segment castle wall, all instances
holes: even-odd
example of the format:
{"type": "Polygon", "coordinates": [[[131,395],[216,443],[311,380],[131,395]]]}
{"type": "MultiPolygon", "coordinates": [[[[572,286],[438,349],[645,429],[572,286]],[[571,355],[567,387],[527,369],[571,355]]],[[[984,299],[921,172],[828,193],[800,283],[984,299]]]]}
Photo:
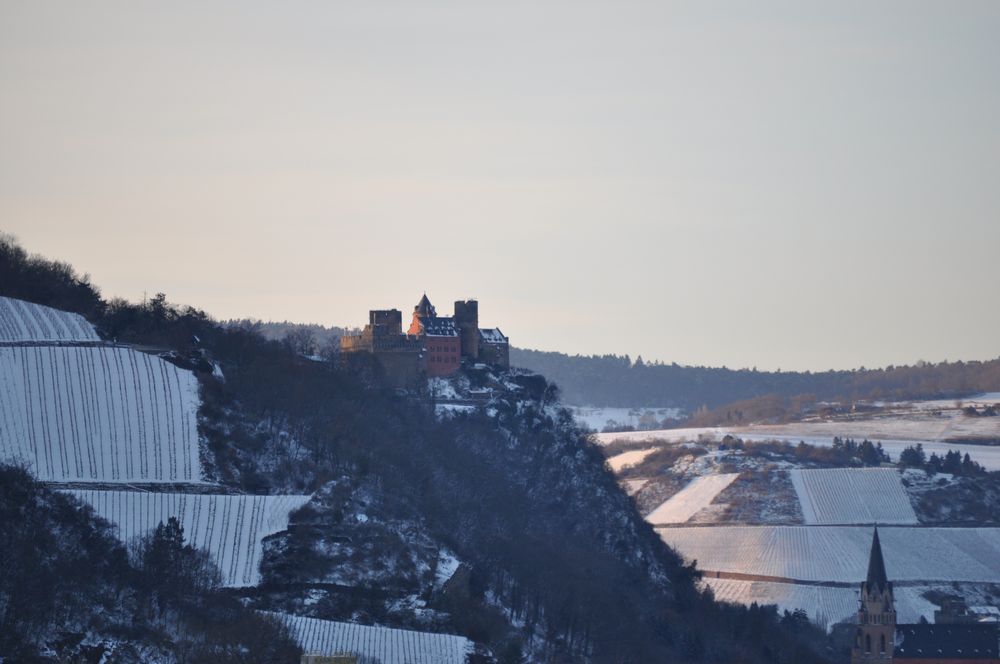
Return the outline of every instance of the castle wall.
{"type": "Polygon", "coordinates": [[[427,376],[444,376],[452,374],[459,368],[461,357],[461,337],[442,337],[428,336],[423,338],[426,361],[427,376]]]}
{"type": "Polygon", "coordinates": [[[402,351],[383,351],[374,353],[374,357],[384,371],[389,382],[393,387],[407,389],[415,387],[426,376],[426,367],[423,355],[418,352],[404,350],[402,351]]]}
{"type": "Polygon", "coordinates": [[[479,361],[488,364],[500,367],[505,369],[510,367],[509,354],[509,343],[500,344],[488,343],[481,343],[479,346],[479,361]]]}

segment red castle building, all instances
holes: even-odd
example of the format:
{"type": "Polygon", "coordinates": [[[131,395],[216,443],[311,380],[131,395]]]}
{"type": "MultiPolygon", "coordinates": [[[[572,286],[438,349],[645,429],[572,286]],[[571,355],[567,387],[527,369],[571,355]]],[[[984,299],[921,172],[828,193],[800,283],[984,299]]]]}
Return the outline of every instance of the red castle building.
{"type": "Polygon", "coordinates": [[[399,387],[411,387],[424,377],[448,376],[456,372],[464,362],[481,363],[505,369],[509,367],[509,339],[497,328],[480,329],[478,325],[478,302],[474,300],[455,301],[453,316],[440,316],[425,293],[414,309],[410,325],[405,334],[402,330],[402,313],[397,309],[369,311],[369,323],[359,335],[349,335],[341,338],[341,351],[346,354],[369,353],[375,357],[392,383],[399,387]]]}

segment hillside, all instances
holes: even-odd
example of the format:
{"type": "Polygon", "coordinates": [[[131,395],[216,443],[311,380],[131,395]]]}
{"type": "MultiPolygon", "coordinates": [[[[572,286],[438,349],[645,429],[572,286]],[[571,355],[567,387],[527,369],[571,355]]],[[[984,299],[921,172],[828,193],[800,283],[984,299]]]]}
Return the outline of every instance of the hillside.
{"type": "MultiPolygon", "coordinates": [[[[959,362],[845,371],[805,372],[770,372],[753,369],[730,369],[632,361],[628,356],[571,356],[561,353],[511,348],[511,363],[545,375],[559,386],[566,403],[583,406],[636,407],[675,407],[691,413],[704,406],[710,409],[758,397],[785,398],[806,395],[805,401],[844,399],[887,399],[954,398],[976,393],[1000,390],[1000,359],[981,362],[959,362]]],[[[744,409],[749,413],[754,404],[745,404],[744,409]]]]}
{"type": "Polygon", "coordinates": [[[898,589],[896,600],[901,622],[934,621],[937,610],[996,605],[1000,599],[1000,446],[1000,393],[985,393],[958,403],[946,400],[859,405],[855,413],[832,407],[824,414],[785,424],[655,430],[596,434],[621,484],[665,542],[706,572],[702,582],[721,600],[744,604],[776,602],[783,610],[804,611],[811,621],[836,633],[847,630],[856,613],[858,584],[865,575],[872,525],[879,525],[889,576],[898,589]]]}
{"type": "MultiPolygon", "coordinates": [[[[190,452],[171,412],[157,410],[168,398],[166,370],[145,369],[149,385],[134,384],[135,395],[113,421],[137,423],[124,429],[96,414],[114,410],[114,373],[107,373],[102,388],[93,369],[83,369],[86,383],[64,364],[59,381],[45,382],[48,391],[28,390],[41,363],[17,365],[27,377],[6,387],[24,399],[25,420],[45,429],[20,449],[8,443],[5,460],[48,471],[52,487],[67,487],[120,527],[115,532],[133,549],[139,534],[176,514],[186,547],[222,569],[210,575],[253,609],[322,620],[455,634],[472,640],[481,661],[604,661],[795,662],[826,661],[815,651],[826,647],[822,636],[782,619],[775,610],[718,605],[696,587],[697,572],[662,543],[606,469],[602,455],[554,398],[555,392],[543,377],[518,371],[477,376],[494,386],[493,399],[478,408],[437,413],[425,398],[401,397],[382,383],[377,367],[363,362],[346,366],[302,356],[292,344],[265,340],[250,326],[221,326],[196,309],[171,305],[161,294],[140,305],[104,298],[67,266],[31,256],[10,242],[0,243],[0,295],[84,315],[104,341],[52,348],[95,356],[122,349],[169,363],[197,381],[198,468],[180,484],[163,482],[190,452]],[[103,431],[119,431],[123,448],[148,440],[135,474],[107,477],[97,454],[103,431]],[[67,461],[45,465],[33,453],[48,448],[67,461]],[[277,515],[263,496],[292,501],[277,515]],[[45,416],[53,399],[64,404],[45,416]],[[139,407],[152,393],[156,406],[139,407]],[[145,481],[140,487],[123,485],[134,478],[145,481]],[[260,556],[259,580],[252,557],[260,556]]],[[[59,621],[30,636],[6,613],[0,620],[40,657],[59,648],[59,621]]],[[[17,587],[3,590],[6,602],[30,602],[34,596],[17,587]]],[[[182,654],[161,641],[156,661],[180,661],[182,654]]],[[[99,651],[112,645],[97,631],[88,642],[99,651]]],[[[124,566],[107,582],[123,584],[131,572],[124,566]]],[[[12,376],[15,355],[0,356],[12,376]]],[[[181,534],[163,536],[180,548],[181,534]]],[[[47,589],[46,602],[64,601],[47,589]]]]}

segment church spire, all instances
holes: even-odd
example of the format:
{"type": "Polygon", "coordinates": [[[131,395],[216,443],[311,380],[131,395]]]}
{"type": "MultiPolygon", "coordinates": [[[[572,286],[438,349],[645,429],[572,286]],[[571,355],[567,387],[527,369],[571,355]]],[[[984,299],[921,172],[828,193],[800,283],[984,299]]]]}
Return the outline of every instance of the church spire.
{"type": "Polygon", "coordinates": [[[874,532],[868,568],[866,581],[869,591],[876,588],[883,591],[888,587],[888,582],[877,527],[876,525],[874,532]]]}

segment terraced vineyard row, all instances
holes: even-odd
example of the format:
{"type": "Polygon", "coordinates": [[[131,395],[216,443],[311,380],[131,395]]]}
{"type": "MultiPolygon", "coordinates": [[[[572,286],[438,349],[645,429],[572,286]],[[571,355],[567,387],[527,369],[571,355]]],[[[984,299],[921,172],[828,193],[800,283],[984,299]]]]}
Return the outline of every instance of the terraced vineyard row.
{"type": "MultiPolygon", "coordinates": [[[[697,560],[699,569],[799,580],[859,583],[865,577],[872,536],[872,528],[856,526],[717,526],[713,527],[678,527],[657,529],[661,538],[688,559],[697,560]]],[[[1000,528],[947,528],[891,527],[879,530],[888,575],[891,580],[923,582],[955,581],[1000,583],[1000,528]]]]}
{"type": "Polygon", "coordinates": [[[429,633],[315,619],[276,613],[266,613],[285,622],[291,628],[293,635],[306,654],[332,655],[337,654],[350,654],[384,663],[427,664],[464,664],[466,657],[472,650],[472,643],[466,638],[447,634],[429,633]]]}
{"type": "Polygon", "coordinates": [[[25,464],[42,481],[201,482],[197,427],[198,385],[194,375],[156,357],[123,348],[97,347],[0,347],[0,460],[25,464]]]}
{"type": "Polygon", "coordinates": [[[0,342],[100,341],[99,337],[93,327],[81,316],[77,314],[61,311],[48,307],[6,297],[0,297],[0,342]]]}
{"type": "Polygon", "coordinates": [[[98,514],[117,526],[119,539],[130,544],[138,537],[146,535],[161,522],[165,522],[172,516],[177,517],[183,527],[186,541],[209,552],[222,571],[224,586],[241,587],[256,585],[260,579],[259,569],[262,553],[262,538],[287,529],[289,513],[305,504],[312,497],[307,495],[264,496],[232,495],[206,495],[125,491],[91,491],[75,490],[69,492],[93,507],[98,514]]]}
{"type": "Polygon", "coordinates": [[[790,471],[790,476],[801,505],[806,524],[917,524],[917,518],[901,481],[899,472],[891,468],[834,468],[830,469],[795,469],[790,471]]]}

